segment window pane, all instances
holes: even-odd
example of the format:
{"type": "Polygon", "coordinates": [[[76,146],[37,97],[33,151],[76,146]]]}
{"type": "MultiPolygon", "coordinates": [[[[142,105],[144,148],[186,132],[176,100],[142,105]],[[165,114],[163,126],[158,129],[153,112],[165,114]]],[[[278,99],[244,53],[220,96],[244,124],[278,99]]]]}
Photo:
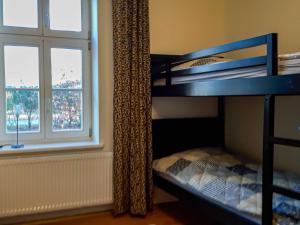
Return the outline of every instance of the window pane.
{"type": "Polygon", "coordinates": [[[13,46],[4,46],[4,56],[5,74],[6,88],[39,88],[39,51],[38,47],[13,46]]]}
{"type": "Polygon", "coordinates": [[[82,93],[83,92],[79,91],[54,90],[52,93],[52,128],[54,131],[73,130],[82,130],[82,93]]]}
{"type": "Polygon", "coordinates": [[[82,30],[81,11],[81,0],[50,0],[49,3],[50,25],[50,29],[54,30],[67,31],[72,31],[79,32],[82,30]]]}
{"type": "Polygon", "coordinates": [[[19,132],[39,132],[40,128],[39,97],[39,91],[23,90],[10,90],[6,92],[6,129],[8,133],[16,132],[17,118],[17,111],[19,111],[19,132]]]}
{"type": "Polygon", "coordinates": [[[3,0],[3,25],[8,26],[21,27],[34,28],[38,28],[38,4],[37,0],[3,0]]]}
{"type": "Polygon", "coordinates": [[[67,89],[69,88],[74,89],[82,87],[82,50],[71,49],[55,48],[51,48],[51,60],[52,82],[52,88],[62,89],[67,89]]]}

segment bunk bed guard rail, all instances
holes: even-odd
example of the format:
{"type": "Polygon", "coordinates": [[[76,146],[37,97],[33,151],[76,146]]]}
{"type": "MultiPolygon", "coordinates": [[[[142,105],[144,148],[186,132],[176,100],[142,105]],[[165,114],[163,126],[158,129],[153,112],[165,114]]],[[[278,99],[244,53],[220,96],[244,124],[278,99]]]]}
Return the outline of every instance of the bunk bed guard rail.
{"type": "Polygon", "coordinates": [[[267,73],[269,76],[278,75],[278,60],[277,56],[278,54],[277,45],[278,39],[276,33],[271,33],[265,35],[243,40],[202,50],[187,54],[183,55],[159,55],[155,54],[151,55],[151,67],[152,79],[158,79],[165,78],[167,87],[171,85],[171,80],[173,77],[177,77],[189,75],[198,75],[202,73],[221,71],[232,69],[242,68],[256,66],[267,65],[267,73]],[[230,61],[201,66],[194,67],[177,71],[171,71],[172,67],[188,61],[194,60],[202,58],[214,56],[220,54],[259,46],[263,46],[264,44],[266,48],[267,55],[263,56],[252,57],[230,61]]]}

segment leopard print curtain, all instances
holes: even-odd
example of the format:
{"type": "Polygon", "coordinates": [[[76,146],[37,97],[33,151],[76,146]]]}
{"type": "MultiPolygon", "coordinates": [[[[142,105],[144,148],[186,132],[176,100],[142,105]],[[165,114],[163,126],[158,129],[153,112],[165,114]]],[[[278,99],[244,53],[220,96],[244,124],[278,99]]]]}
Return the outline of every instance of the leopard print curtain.
{"type": "Polygon", "coordinates": [[[147,211],[152,209],[152,191],[153,187],[152,178],[152,161],[151,106],[150,58],[149,39],[149,23],[148,0],[112,0],[113,6],[113,25],[114,59],[114,178],[114,210],[116,215],[129,212],[134,215],[145,215],[147,211]]]}

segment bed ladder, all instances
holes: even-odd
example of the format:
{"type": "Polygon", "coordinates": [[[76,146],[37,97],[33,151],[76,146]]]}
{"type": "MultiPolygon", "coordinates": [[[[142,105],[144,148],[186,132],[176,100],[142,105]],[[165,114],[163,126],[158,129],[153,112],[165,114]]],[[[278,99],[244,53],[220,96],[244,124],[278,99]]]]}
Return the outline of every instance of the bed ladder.
{"type": "MultiPolygon", "coordinates": [[[[300,193],[277,186],[273,184],[274,151],[274,144],[283,145],[287,146],[300,147],[300,140],[294,140],[290,139],[275,137],[274,135],[275,113],[275,95],[266,95],[264,99],[264,119],[263,142],[263,171],[262,180],[263,184],[262,189],[262,225],[272,225],[273,215],[273,193],[277,193],[295,199],[300,200],[300,193]]],[[[268,76],[273,76],[278,74],[277,49],[277,34],[274,34],[269,37],[268,41],[267,54],[267,68],[268,76]]]]}
{"type": "Polygon", "coordinates": [[[274,137],[274,126],[275,114],[274,116],[275,108],[275,95],[269,95],[265,96],[264,109],[264,116],[263,151],[263,183],[262,192],[263,196],[262,209],[262,225],[272,225],[273,211],[273,206],[272,208],[273,200],[273,193],[281,194],[294,199],[300,200],[300,193],[284,188],[277,186],[273,184],[273,175],[274,153],[274,145],[282,145],[296,147],[300,147],[300,140],[296,140],[284,138],[274,137]]]}

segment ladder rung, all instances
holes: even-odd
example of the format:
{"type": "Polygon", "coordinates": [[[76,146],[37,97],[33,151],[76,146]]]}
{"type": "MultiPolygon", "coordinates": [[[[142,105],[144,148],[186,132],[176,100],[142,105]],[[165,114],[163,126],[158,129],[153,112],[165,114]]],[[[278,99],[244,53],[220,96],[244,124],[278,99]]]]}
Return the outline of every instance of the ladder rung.
{"type": "Polygon", "coordinates": [[[274,185],[273,186],[273,192],[289,197],[295,199],[300,200],[300,193],[298,192],[293,191],[285,188],[274,185]]]}
{"type": "Polygon", "coordinates": [[[300,140],[296,140],[283,138],[273,137],[271,140],[272,143],[275,144],[290,146],[296,147],[300,147],[300,140]]]}

